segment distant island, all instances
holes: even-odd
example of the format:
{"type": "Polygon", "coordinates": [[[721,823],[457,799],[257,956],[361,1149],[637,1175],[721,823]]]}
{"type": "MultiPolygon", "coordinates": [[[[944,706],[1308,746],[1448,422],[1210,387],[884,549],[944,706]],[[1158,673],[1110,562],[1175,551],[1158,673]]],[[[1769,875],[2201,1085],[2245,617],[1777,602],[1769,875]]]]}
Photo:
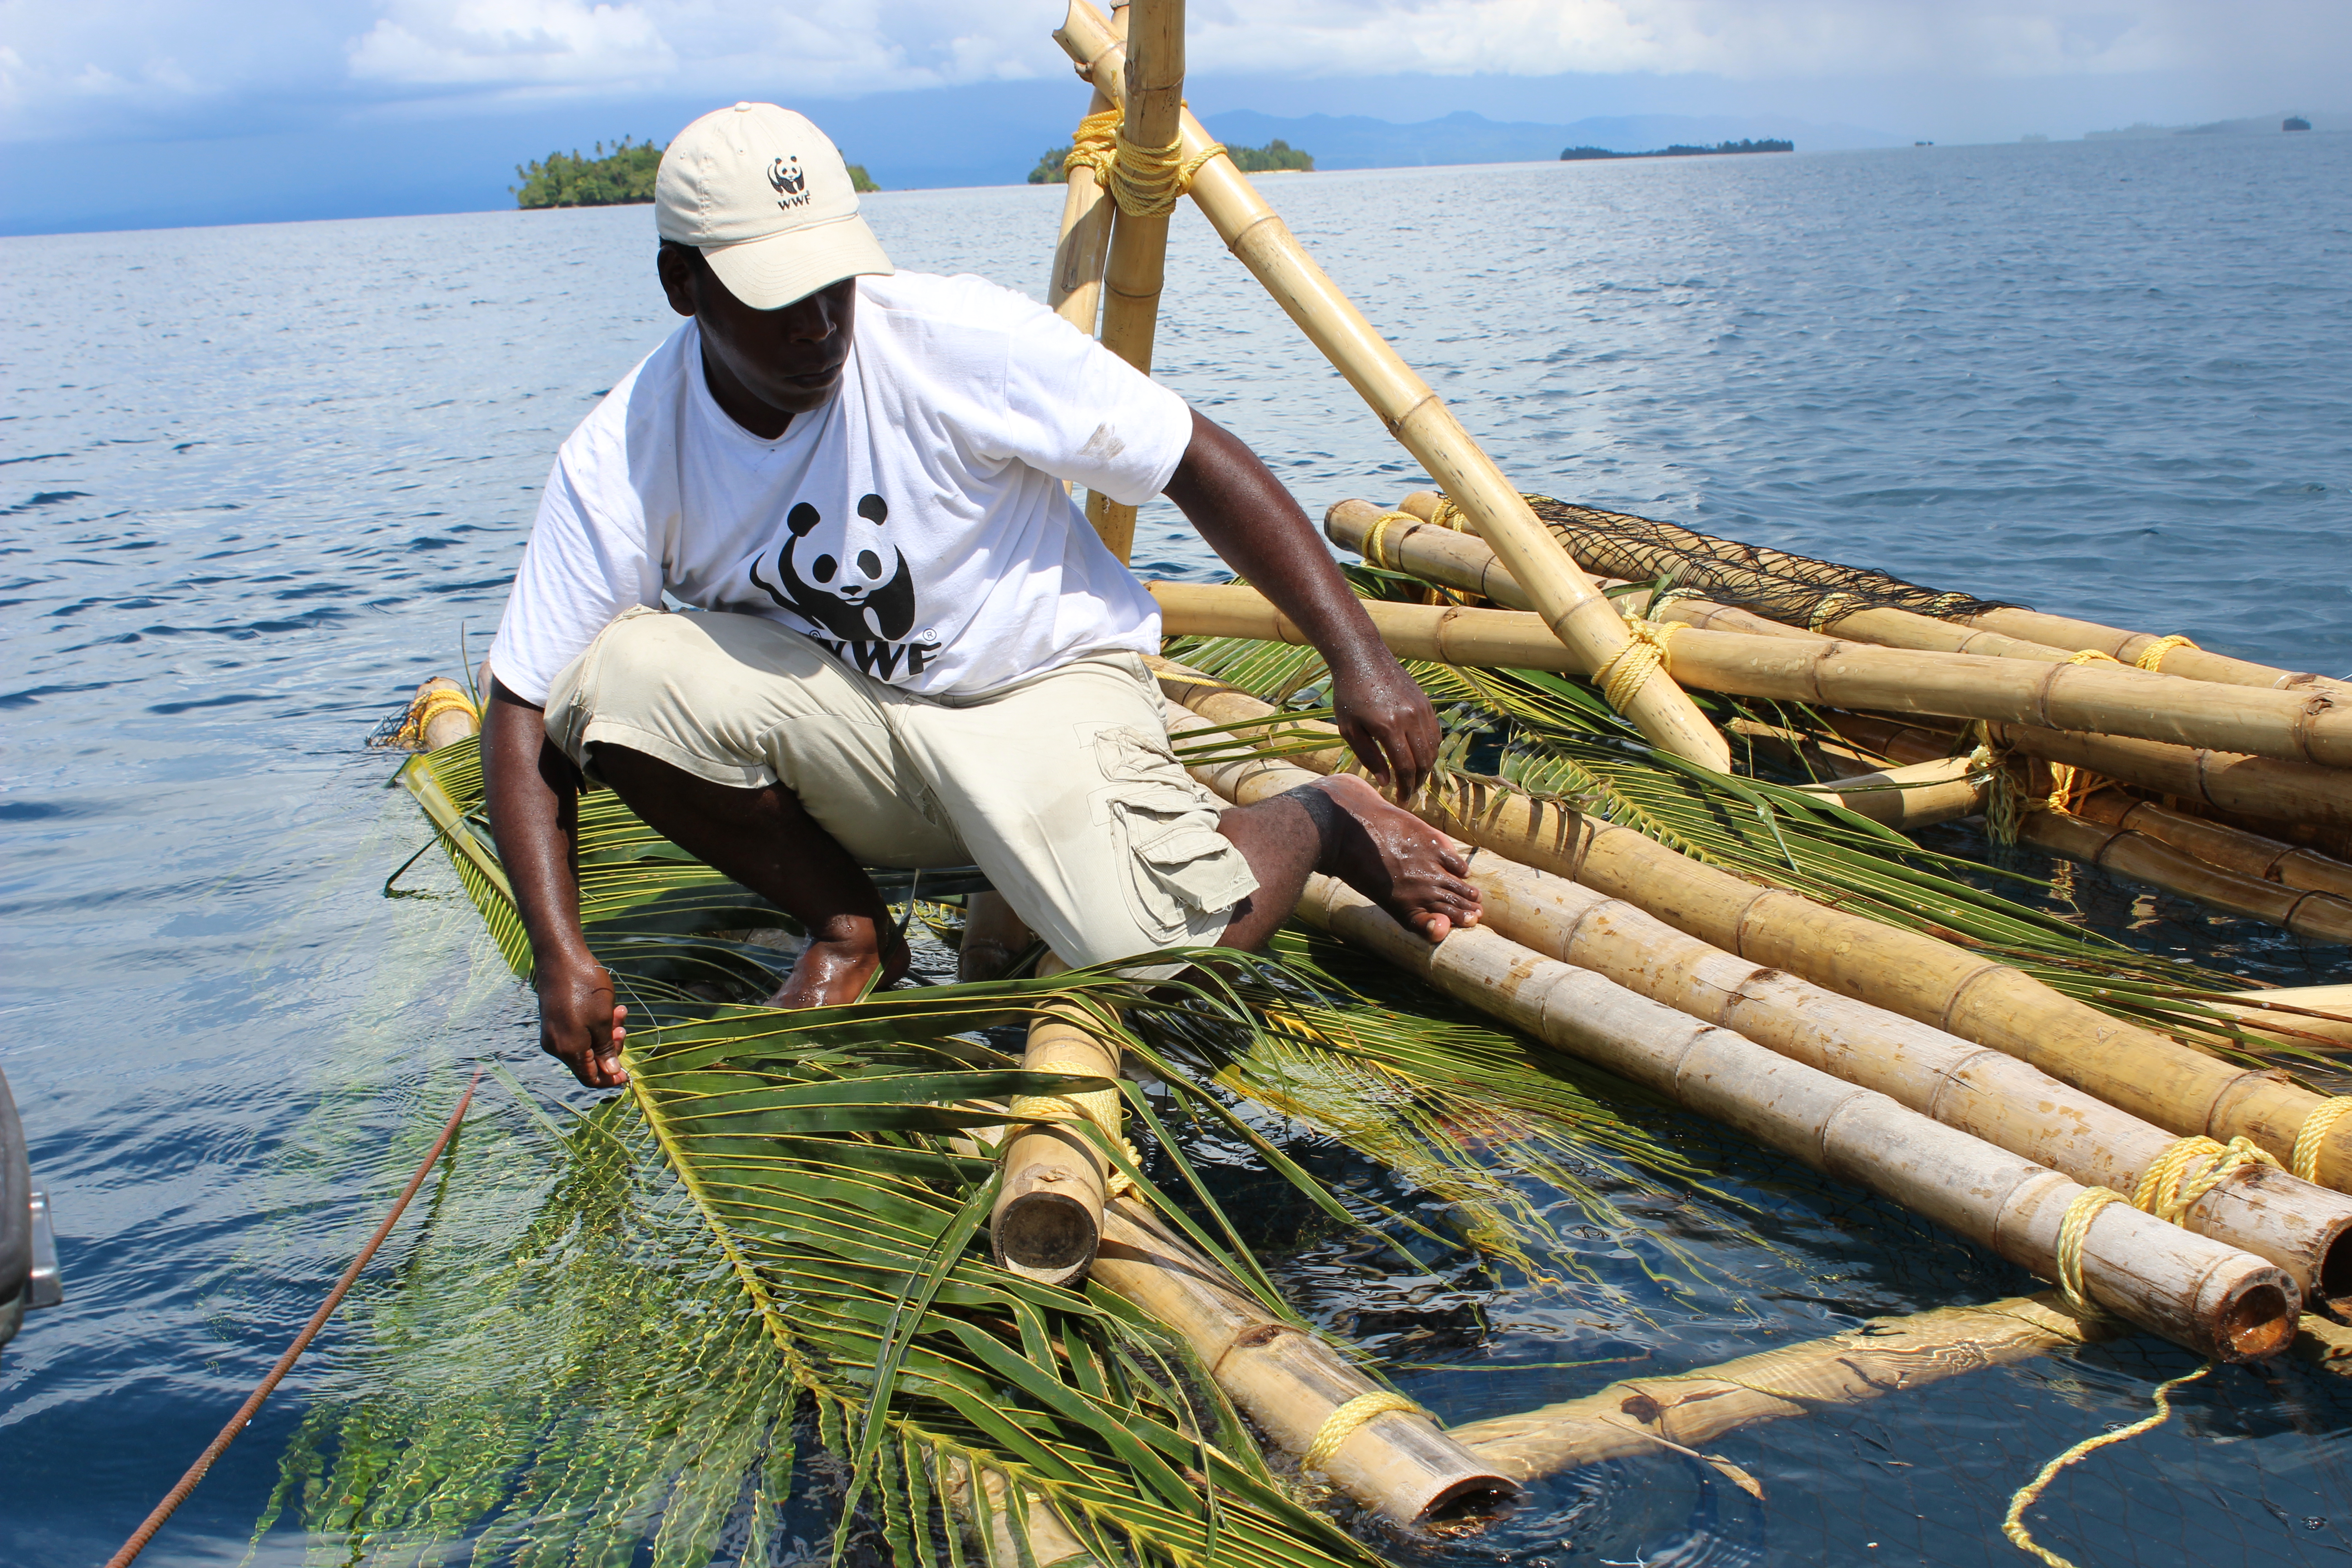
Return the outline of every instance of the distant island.
{"type": "MultiPolygon", "coordinates": [[[[1291,146],[1281,138],[1274,138],[1265,147],[1226,146],[1227,155],[1241,171],[1247,174],[1284,171],[1313,172],[1315,165],[1314,155],[1291,146]]],[[[1065,161],[1072,149],[1069,143],[1045,151],[1027,176],[1027,184],[1037,184],[1067,183],[1065,161]]]]}
{"type": "MultiPolygon", "coordinates": [[[[655,184],[663,148],[650,142],[634,143],[625,135],[606,153],[604,142],[593,143],[594,156],[551,152],[544,160],[516,167],[523,184],[508,187],[522,209],[649,204],[655,200],[655,184]]],[[[863,193],[879,190],[862,165],[851,164],[847,166],[856,191],[863,193]]]]}
{"type": "Polygon", "coordinates": [[[1795,150],[1792,141],[1777,139],[1744,139],[1738,141],[1726,141],[1712,146],[1675,144],[1652,151],[1622,152],[1591,146],[1578,146],[1562,150],[1559,161],[1575,161],[1694,156],[1736,153],[1788,153],[1795,150]]]}

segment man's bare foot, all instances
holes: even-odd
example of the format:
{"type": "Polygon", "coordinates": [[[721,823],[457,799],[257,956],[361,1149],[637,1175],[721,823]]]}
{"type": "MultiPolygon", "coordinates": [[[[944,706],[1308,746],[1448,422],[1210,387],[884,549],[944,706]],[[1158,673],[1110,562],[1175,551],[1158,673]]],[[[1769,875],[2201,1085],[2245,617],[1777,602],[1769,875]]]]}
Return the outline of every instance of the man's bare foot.
{"type": "Polygon", "coordinates": [[[1345,820],[1330,839],[1329,863],[1320,868],[1381,905],[1397,920],[1434,944],[1458,927],[1474,926],[1480,919],[1479,894],[1465,879],[1469,865],[1461,847],[1381,795],[1369,782],[1352,774],[1332,774],[1314,784],[1330,797],[1345,820]]]}
{"type": "Polygon", "coordinates": [[[770,1007],[794,1009],[839,1005],[855,1002],[870,988],[877,992],[895,984],[908,971],[911,955],[908,944],[893,936],[888,960],[883,961],[876,946],[866,942],[813,942],[802,953],[781,988],[767,1001],[770,1007]]]}

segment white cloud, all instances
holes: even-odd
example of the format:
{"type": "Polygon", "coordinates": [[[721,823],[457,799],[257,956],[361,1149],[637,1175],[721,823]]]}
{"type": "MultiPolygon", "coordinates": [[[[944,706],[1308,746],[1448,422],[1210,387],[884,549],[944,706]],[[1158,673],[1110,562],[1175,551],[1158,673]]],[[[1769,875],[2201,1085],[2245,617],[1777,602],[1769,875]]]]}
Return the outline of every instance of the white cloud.
{"type": "Polygon", "coordinates": [[[351,42],[350,74],[357,79],[417,85],[602,84],[661,79],[675,70],[677,58],[649,14],[637,4],[588,5],[583,0],[397,0],[370,31],[351,42]]]}

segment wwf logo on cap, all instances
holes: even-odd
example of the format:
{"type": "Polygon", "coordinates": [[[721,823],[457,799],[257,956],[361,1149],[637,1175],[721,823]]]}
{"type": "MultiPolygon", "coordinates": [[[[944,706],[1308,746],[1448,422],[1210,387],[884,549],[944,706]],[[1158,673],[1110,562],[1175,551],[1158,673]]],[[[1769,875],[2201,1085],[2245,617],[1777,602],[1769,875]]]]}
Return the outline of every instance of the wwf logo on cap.
{"type": "Polygon", "coordinates": [[[789,159],[779,157],[772,162],[767,175],[768,181],[779,195],[778,206],[787,210],[807,204],[811,199],[806,189],[806,177],[796,156],[789,159]]]}

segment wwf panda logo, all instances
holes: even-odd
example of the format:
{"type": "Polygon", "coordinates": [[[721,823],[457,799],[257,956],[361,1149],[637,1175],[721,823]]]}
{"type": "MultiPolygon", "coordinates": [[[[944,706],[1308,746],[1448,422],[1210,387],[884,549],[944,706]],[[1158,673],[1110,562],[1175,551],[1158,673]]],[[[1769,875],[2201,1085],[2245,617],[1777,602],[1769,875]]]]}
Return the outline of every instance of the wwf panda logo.
{"type": "Polygon", "coordinates": [[[774,570],[780,584],[772,584],[761,576],[758,557],[751,563],[750,576],[776,604],[821,626],[845,644],[901,641],[915,624],[917,608],[912,570],[898,548],[882,531],[889,510],[880,495],[868,493],[857,502],[855,518],[828,530],[816,508],[805,501],[793,505],[785,519],[792,536],[778,552],[774,570]]]}

